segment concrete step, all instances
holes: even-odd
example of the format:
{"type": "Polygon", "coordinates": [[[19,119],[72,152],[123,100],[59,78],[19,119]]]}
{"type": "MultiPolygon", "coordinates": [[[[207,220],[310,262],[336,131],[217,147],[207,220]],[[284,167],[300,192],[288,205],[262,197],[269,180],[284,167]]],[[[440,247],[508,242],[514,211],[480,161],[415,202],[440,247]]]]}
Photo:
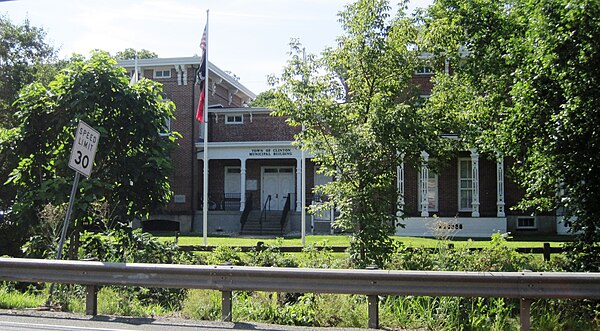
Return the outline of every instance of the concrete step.
{"type": "Polygon", "coordinates": [[[268,211],[263,215],[262,211],[258,210],[254,210],[256,211],[251,211],[241,233],[243,235],[258,235],[277,236],[281,235],[281,227],[280,222],[283,211],[268,211]],[[261,216],[263,217],[262,222],[262,228],[261,225],[261,216]]]}

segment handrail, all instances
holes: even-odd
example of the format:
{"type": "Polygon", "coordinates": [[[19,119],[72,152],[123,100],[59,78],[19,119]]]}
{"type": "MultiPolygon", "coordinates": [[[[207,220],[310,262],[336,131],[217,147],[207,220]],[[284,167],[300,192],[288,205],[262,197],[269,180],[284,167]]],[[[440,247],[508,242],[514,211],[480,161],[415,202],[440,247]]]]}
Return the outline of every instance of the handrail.
{"type": "Polygon", "coordinates": [[[369,327],[377,327],[377,298],[381,295],[397,295],[521,298],[521,328],[528,331],[530,306],[533,299],[600,299],[600,273],[530,272],[468,272],[328,269],[281,268],[267,267],[215,266],[120,263],[85,261],[40,260],[32,259],[0,258],[0,281],[49,282],[87,285],[86,313],[92,315],[97,314],[97,285],[139,286],[165,288],[190,288],[220,290],[223,295],[222,319],[231,322],[231,291],[299,292],[318,293],[362,294],[369,296],[369,327]]]}
{"type": "Polygon", "coordinates": [[[292,194],[288,193],[286,198],[286,202],[284,206],[280,220],[280,228],[281,226],[280,232],[283,237],[284,232],[284,228],[286,224],[288,214],[290,210],[291,202],[291,195],[292,194]]]}
{"type": "Polygon", "coordinates": [[[243,231],[245,225],[248,219],[248,217],[252,209],[252,194],[247,194],[246,196],[245,205],[244,209],[240,218],[241,227],[241,231],[243,231]]]}
{"type": "Polygon", "coordinates": [[[259,219],[259,226],[260,232],[259,232],[262,236],[263,220],[264,219],[266,223],[266,217],[267,207],[270,212],[271,195],[268,195],[263,206],[259,219]]]}

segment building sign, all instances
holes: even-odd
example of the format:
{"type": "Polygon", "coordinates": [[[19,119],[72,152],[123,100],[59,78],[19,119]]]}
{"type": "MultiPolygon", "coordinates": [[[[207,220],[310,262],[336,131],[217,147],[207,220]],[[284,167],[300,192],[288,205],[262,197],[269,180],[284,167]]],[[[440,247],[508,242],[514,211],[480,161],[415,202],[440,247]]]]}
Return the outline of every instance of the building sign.
{"type": "Polygon", "coordinates": [[[249,151],[248,156],[251,157],[286,157],[293,156],[292,149],[290,148],[254,148],[249,151]]]}

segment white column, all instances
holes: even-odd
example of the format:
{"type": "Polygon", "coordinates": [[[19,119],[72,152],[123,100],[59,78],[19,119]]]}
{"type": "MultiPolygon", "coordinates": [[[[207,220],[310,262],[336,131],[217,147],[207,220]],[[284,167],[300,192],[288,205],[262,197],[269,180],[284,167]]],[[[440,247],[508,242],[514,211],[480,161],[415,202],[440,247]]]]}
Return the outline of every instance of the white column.
{"type": "Polygon", "coordinates": [[[174,66],[177,73],[177,83],[178,85],[182,85],[182,74],[180,65],[177,64],[174,66]]]}
{"type": "MultiPolygon", "coordinates": [[[[404,179],[404,164],[402,161],[399,166],[397,168],[397,186],[398,194],[397,209],[398,209],[397,213],[397,217],[399,217],[403,216],[403,210],[405,202],[404,197],[405,190],[404,179]]],[[[403,160],[403,155],[402,158],[403,160]]]]}
{"type": "Polygon", "coordinates": [[[497,217],[505,217],[505,207],[504,186],[504,159],[502,154],[498,152],[497,157],[497,217]]]}
{"type": "Polygon", "coordinates": [[[303,211],[302,204],[302,181],[303,183],[302,177],[303,173],[302,164],[302,158],[298,158],[296,159],[297,163],[296,173],[297,177],[296,182],[297,183],[296,190],[296,211],[300,211],[301,212],[303,211]]]}
{"type": "Polygon", "coordinates": [[[421,198],[420,204],[421,208],[421,217],[429,217],[428,206],[428,182],[429,172],[427,162],[428,164],[429,154],[423,151],[421,154],[422,162],[420,174],[421,178],[420,182],[421,198]]]}
{"type": "Polygon", "coordinates": [[[245,193],[246,191],[246,163],[247,159],[243,158],[244,159],[240,159],[240,211],[242,211],[245,209],[246,197],[245,193]]]}
{"type": "Polygon", "coordinates": [[[472,217],[480,217],[479,208],[480,204],[479,195],[479,155],[476,148],[470,149],[471,152],[472,174],[472,217]]]}

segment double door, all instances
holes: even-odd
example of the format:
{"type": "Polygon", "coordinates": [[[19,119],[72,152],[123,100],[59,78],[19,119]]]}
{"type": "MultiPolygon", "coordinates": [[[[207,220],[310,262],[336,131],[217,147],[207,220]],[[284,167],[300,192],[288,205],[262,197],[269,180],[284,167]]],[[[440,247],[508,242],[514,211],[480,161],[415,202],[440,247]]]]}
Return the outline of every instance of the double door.
{"type": "Polygon", "coordinates": [[[272,210],[283,210],[286,202],[286,199],[290,193],[294,193],[295,186],[294,173],[293,167],[262,167],[262,180],[261,209],[266,208],[272,210]]]}

